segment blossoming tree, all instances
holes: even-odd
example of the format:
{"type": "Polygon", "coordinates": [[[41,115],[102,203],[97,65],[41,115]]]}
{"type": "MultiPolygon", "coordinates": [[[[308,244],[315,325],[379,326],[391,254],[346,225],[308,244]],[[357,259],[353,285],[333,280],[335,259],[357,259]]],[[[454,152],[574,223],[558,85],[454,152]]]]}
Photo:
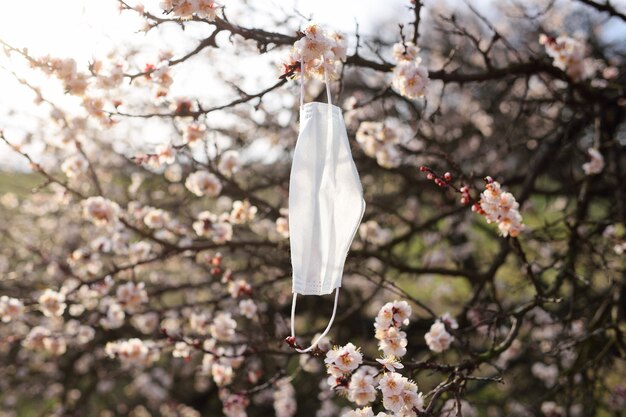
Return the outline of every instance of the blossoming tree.
{"type": "Polygon", "coordinates": [[[0,416],[343,416],[618,416],[626,408],[626,230],[626,72],[624,43],[610,43],[606,28],[624,34],[626,11],[601,1],[497,2],[487,15],[471,3],[408,2],[404,13],[381,25],[377,36],[365,37],[355,28],[332,28],[289,11],[270,13],[249,1],[167,0],[160,3],[117,0],[121,14],[132,15],[149,35],[189,30],[190,49],[181,54],[154,45],[146,54],[116,44],[110,55],[79,63],[71,57],[35,56],[26,46],[0,42],[9,60],[29,66],[12,76],[34,95],[42,119],[17,131],[0,125],[0,137],[14,155],[27,161],[33,174],[4,173],[0,188],[0,416]],[[291,154],[297,134],[300,87],[307,102],[325,95],[322,81],[328,80],[333,102],[341,105],[368,208],[347,259],[335,328],[309,354],[297,353],[323,330],[332,299],[306,296],[296,323],[299,338],[288,337],[291,288],[287,195],[291,154]],[[215,95],[172,93],[191,67],[228,61],[231,72],[213,72],[211,83],[220,82],[215,95]],[[262,81],[246,82],[264,67],[262,81]],[[160,132],[159,143],[149,141],[150,132],[160,132]],[[41,73],[51,80],[42,88],[41,73]]]}

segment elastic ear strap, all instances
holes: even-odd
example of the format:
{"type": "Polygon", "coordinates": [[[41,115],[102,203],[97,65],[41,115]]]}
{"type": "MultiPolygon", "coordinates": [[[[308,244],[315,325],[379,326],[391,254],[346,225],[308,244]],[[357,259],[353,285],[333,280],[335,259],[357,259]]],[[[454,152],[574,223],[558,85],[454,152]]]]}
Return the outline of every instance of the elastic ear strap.
{"type": "Polygon", "coordinates": [[[324,76],[326,87],[327,97],[327,101],[329,106],[332,105],[332,99],[330,86],[328,76],[327,66],[325,62],[325,59],[322,57],[324,64],[324,76]]]}
{"type": "Polygon", "coordinates": [[[301,75],[300,73],[301,79],[301,87],[300,106],[301,108],[304,104],[304,84],[305,80],[304,67],[304,62],[303,58],[301,58],[300,63],[301,75]]]}
{"type": "MultiPolygon", "coordinates": [[[[339,292],[339,287],[337,287],[335,291],[335,297],[333,310],[332,315],[328,324],[326,328],[319,337],[318,336],[309,348],[303,349],[294,349],[300,353],[305,353],[310,351],[315,348],[322,338],[323,338],[327,335],[331,328],[335,318],[337,309],[339,292]]],[[[291,314],[291,336],[295,339],[295,324],[294,326],[295,317],[297,293],[294,292],[293,296],[291,314]]]]}

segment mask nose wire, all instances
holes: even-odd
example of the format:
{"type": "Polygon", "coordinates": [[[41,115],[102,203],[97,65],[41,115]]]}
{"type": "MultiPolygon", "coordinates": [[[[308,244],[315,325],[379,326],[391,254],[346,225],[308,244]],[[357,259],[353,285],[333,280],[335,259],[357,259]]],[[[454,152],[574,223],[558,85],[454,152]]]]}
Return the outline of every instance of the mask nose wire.
{"type": "MultiPolygon", "coordinates": [[[[339,286],[335,290],[335,296],[333,310],[332,315],[329,322],[327,326],[320,336],[315,339],[311,346],[305,349],[294,349],[300,353],[305,353],[310,351],[315,348],[322,338],[323,338],[327,335],[331,328],[335,318],[337,309],[339,292],[339,286]]],[[[297,293],[294,292],[293,296],[291,314],[291,335],[295,340],[295,317],[296,305],[297,293]]]]}

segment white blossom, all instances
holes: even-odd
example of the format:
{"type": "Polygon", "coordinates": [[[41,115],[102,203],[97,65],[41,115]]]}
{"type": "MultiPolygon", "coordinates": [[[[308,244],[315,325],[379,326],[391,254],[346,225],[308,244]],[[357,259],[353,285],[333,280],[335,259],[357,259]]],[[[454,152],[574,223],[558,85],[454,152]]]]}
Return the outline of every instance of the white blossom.
{"type": "Polygon", "coordinates": [[[223,175],[230,176],[239,170],[240,166],[239,159],[239,152],[232,150],[228,150],[221,154],[218,165],[218,169],[223,175]]]}
{"type": "Polygon", "coordinates": [[[68,305],[65,302],[65,296],[63,293],[54,291],[50,289],[47,289],[39,296],[38,301],[40,310],[44,313],[45,316],[52,317],[57,317],[62,315],[68,305]]]}
{"type": "Polygon", "coordinates": [[[233,340],[235,334],[235,330],[237,326],[236,321],[232,317],[230,313],[224,312],[219,312],[215,317],[212,323],[209,328],[212,337],[220,341],[228,342],[233,340]]]}
{"type": "Polygon", "coordinates": [[[357,347],[350,343],[342,347],[336,346],[331,350],[328,351],[326,355],[325,362],[328,368],[328,373],[334,376],[350,373],[356,369],[362,362],[362,355],[357,347]]]}
{"type": "Polygon", "coordinates": [[[601,173],[603,170],[605,165],[604,158],[598,150],[593,148],[588,148],[587,152],[590,158],[589,162],[584,163],[582,167],[586,175],[590,176],[601,173]]]}
{"type": "Polygon", "coordinates": [[[251,205],[249,201],[245,200],[246,201],[234,201],[233,204],[229,219],[232,224],[243,224],[252,221],[255,217],[258,210],[257,207],[251,205]]]}
{"type": "Polygon", "coordinates": [[[276,382],[277,389],[273,392],[273,406],[277,417],[290,417],[294,416],[297,410],[297,404],[295,400],[296,394],[295,390],[288,378],[284,378],[276,382]]]}
{"type": "Polygon", "coordinates": [[[10,297],[4,295],[0,297],[0,319],[5,323],[9,322],[18,318],[23,314],[24,310],[24,306],[22,302],[18,299],[10,297]]]}
{"type": "Polygon", "coordinates": [[[105,226],[116,222],[120,209],[117,203],[111,201],[100,196],[90,197],[82,202],[83,210],[83,216],[98,226],[105,226]]]}
{"type": "Polygon", "coordinates": [[[88,167],[88,163],[86,159],[80,154],[76,154],[67,158],[61,165],[61,169],[65,175],[69,178],[78,178],[87,171],[88,167]]]}
{"type": "Polygon", "coordinates": [[[213,174],[206,171],[196,171],[188,176],[185,182],[185,185],[188,190],[197,196],[205,196],[214,197],[220,194],[222,189],[222,185],[218,178],[213,174]]]}
{"type": "Polygon", "coordinates": [[[351,377],[348,390],[348,399],[358,405],[361,406],[365,405],[374,401],[376,397],[376,393],[374,377],[376,370],[370,367],[361,367],[351,377]]]}
{"type": "Polygon", "coordinates": [[[257,311],[257,306],[255,302],[251,299],[247,299],[245,300],[241,300],[239,303],[239,313],[249,319],[253,319],[256,315],[257,311]]]}
{"type": "Polygon", "coordinates": [[[119,286],[116,293],[116,297],[120,304],[122,304],[127,311],[134,312],[142,304],[146,303],[148,301],[148,297],[143,281],[137,284],[130,281],[119,286]]]}
{"type": "Polygon", "coordinates": [[[397,92],[410,99],[416,99],[424,96],[428,85],[428,71],[425,67],[421,65],[421,59],[418,55],[419,49],[411,43],[401,44],[403,43],[394,44],[393,52],[398,64],[393,68],[393,74],[392,85],[397,92]]]}
{"type": "Polygon", "coordinates": [[[519,205],[511,193],[502,191],[499,183],[495,181],[490,181],[485,186],[485,190],[481,194],[481,198],[477,209],[475,205],[473,209],[478,211],[485,216],[488,223],[496,222],[502,236],[506,236],[517,237],[524,228],[522,217],[518,210],[519,205]]]}
{"type": "Polygon", "coordinates": [[[448,333],[443,322],[437,319],[431,327],[428,333],[426,333],[425,338],[427,344],[430,350],[434,352],[439,353],[447,350],[454,339],[454,337],[448,333]]]}

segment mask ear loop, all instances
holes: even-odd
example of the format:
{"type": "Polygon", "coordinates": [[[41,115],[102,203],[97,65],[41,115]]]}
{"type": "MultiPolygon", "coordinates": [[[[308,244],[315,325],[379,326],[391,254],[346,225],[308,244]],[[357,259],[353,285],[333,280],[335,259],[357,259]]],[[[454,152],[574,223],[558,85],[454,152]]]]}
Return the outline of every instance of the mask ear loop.
{"type": "Polygon", "coordinates": [[[300,99],[300,108],[302,108],[304,104],[304,99],[305,87],[304,85],[305,81],[304,76],[305,78],[304,67],[304,62],[303,58],[301,58],[300,63],[301,75],[300,73],[301,78],[300,87],[301,92],[300,99]]]}
{"type": "MultiPolygon", "coordinates": [[[[329,322],[327,326],[320,336],[315,339],[311,346],[305,349],[294,349],[300,353],[305,353],[310,351],[315,348],[322,338],[323,338],[327,335],[331,328],[335,318],[337,309],[339,292],[339,286],[335,290],[335,294],[334,305],[332,315],[329,322]]],[[[295,317],[296,305],[297,293],[294,292],[293,296],[291,314],[291,336],[295,339],[295,317]]]]}

